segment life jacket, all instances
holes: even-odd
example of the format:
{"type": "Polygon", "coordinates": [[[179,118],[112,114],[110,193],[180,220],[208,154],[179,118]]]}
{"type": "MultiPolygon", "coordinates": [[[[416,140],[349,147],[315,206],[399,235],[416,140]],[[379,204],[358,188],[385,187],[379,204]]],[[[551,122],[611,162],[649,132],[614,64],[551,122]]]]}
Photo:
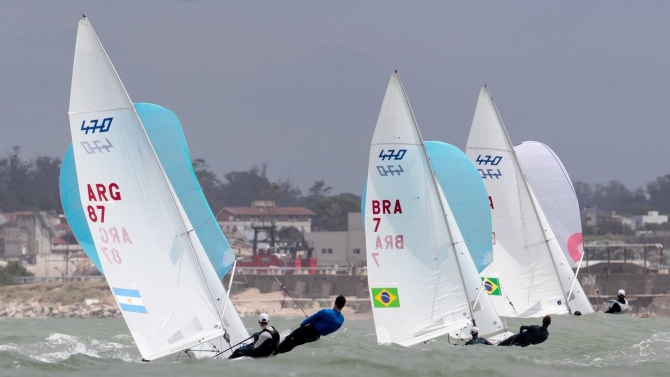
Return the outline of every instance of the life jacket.
{"type": "Polygon", "coordinates": [[[625,303],[622,304],[622,303],[617,300],[610,300],[611,307],[615,304],[617,304],[620,308],[622,310],[613,314],[622,314],[628,310],[629,308],[628,300],[626,299],[624,299],[625,303]]]}
{"type": "Polygon", "coordinates": [[[272,337],[271,341],[266,341],[261,345],[253,350],[253,355],[250,354],[249,356],[256,357],[267,357],[272,355],[277,348],[279,344],[280,340],[280,335],[278,331],[273,327],[269,326],[271,329],[265,328],[259,333],[259,337],[263,332],[268,332],[272,337]]]}

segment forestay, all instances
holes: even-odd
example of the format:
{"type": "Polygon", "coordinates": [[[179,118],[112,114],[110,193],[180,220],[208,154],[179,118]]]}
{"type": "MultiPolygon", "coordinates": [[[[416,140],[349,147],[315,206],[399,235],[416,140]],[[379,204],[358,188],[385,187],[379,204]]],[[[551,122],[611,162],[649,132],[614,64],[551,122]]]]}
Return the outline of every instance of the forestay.
{"type": "Polygon", "coordinates": [[[88,20],[84,18],[79,24],[73,73],[69,115],[79,189],[88,224],[108,282],[121,308],[125,320],[143,358],[150,360],[196,345],[223,334],[223,323],[219,307],[225,296],[225,291],[200,242],[160,163],[137,114],[123,86],[88,20]]]}
{"type": "MultiPolygon", "coordinates": [[[[395,343],[408,346],[462,329],[471,322],[472,312],[470,306],[476,300],[481,281],[441,190],[435,180],[426,155],[421,137],[399,78],[395,73],[390,79],[371,144],[368,174],[364,205],[368,274],[377,338],[380,343],[395,343]]],[[[500,329],[500,320],[495,314],[480,308],[493,308],[484,294],[475,310],[484,314],[476,323],[481,327],[500,329]]]]}
{"type": "MultiPolygon", "coordinates": [[[[485,86],[481,89],[466,148],[466,153],[476,165],[488,191],[493,218],[494,260],[487,275],[498,282],[498,293],[490,295],[499,314],[506,316],[534,317],[568,312],[567,296],[575,277],[532,191],[524,178],[508,135],[488,90],[485,86]]],[[[591,311],[590,306],[573,294],[570,301],[571,310],[591,311]]],[[[575,293],[582,288],[577,281],[575,285],[575,293]]]]}

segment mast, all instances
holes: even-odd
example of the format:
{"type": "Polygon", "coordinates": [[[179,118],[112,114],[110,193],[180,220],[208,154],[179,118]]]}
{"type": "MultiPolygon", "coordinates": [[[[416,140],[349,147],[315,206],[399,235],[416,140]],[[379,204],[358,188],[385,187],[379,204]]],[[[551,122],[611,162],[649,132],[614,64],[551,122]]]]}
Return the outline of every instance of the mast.
{"type": "Polygon", "coordinates": [[[401,88],[412,117],[413,123],[420,140],[423,152],[429,168],[434,187],[438,196],[442,212],[447,228],[452,246],[453,251],[457,264],[464,292],[468,301],[468,306],[473,324],[475,323],[475,319],[469,295],[463,275],[461,266],[456,249],[456,244],[453,237],[451,228],[447,219],[447,215],[445,209],[445,204],[443,200],[444,195],[439,195],[440,191],[438,183],[429,157],[425,145],[423,138],[418,127],[418,125],[403,85],[398,73],[396,69],[395,74],[398,79],[401,88]]]}
{"type": "Polygon", "coordinates": [[[509,146],[511,147],[511,151],[514,157],[514,163],[521,175],[525,186],[529,193],[534,211],[537,218],[540,223],[542,229],[543,237],[547,246],[554,270],[557,279],[565,300],[565,305],[569,313],[571,312],[568,299],[565,294],[557,267],[556,266],[556,262],[551,251],[551,247],[549,244],[550,239],[547,239],[545,225],[540,220],[540,216],[538,210],[536,200],[529,184],[519,164],[517,155],[505,126],[500,115],[494,100],[487,86],[485,85],[488,94],[498,119],[501,125],[509,146]]]}

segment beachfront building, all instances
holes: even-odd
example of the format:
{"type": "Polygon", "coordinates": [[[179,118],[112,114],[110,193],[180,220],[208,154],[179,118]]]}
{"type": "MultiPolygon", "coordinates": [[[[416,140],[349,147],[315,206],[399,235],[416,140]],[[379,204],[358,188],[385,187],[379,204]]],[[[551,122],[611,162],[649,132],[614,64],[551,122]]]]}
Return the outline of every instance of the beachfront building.
{"type": "Polygon", "coordinates": [[[668,222],[668,215],[659,215],[659,211],[649,211],[646,215],[636,216],[632,216],[632,218],[635,222],[638,227],[642,227],[647,224],[656,224],[660,225],[668,222]]]}
{"type": "Polygon", "coordinates": [[[43,211],[19,211],[21,212],[0,213],[0,259],[7,260],[20,260],[33,265],[38,255],[51,253],[52,243],[52,239],[56,233],[53,222],[55,216],[43,211]]]}
{"type": "Polygon", "coordinates": [[[360,267],[366,266],[365,233],[361,213],[349,213],[347,231],[321,231],[305,234],[305,239],[314,249],[314,254],[317,259],[317,263],[318,267],[351,267],[355,266],[360,267]]]}
{"type": "Polygon", "coordinates": [[[265,227],[274,226],[278,230],[289,227],[294,227],[304,234],[312,232],[311,224],[315,213],[308,209],[303,207],[276,207],[274,201],[253,201],[251,207],[225,207],[217,213],[216,218],[223,232],[228,235],[239,232],[245,234],[251,232],[253,235],[253,227],[265,227]]]}

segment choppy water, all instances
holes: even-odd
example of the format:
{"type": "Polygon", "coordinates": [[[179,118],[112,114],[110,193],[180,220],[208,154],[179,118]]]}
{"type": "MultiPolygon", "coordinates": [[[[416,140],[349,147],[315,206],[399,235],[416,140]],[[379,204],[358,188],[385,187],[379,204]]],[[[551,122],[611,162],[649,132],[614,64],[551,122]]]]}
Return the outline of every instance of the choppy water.
{"type": "MultiPolygon", "coordinates": [[[[148,363],[143,363],[122,320],[48,319],[43,320],[9,319],[0,321],[0,376],[50,376],[57,375],[80,376],[260,376],[428,376],[432,375],[475,376],[494,376],[623,375],[649,376],[670,374],[670,318],[638,318],[597,314],[582,317],[554,316],[549,339],[543,344],[523,349],[516,347],[457,347],[449,345],[446,338],[409,348],[377,345],[372,320],[349,320],[338,333],[296,349],[291,353],[264,360],[243,360],[232,362],[213,360],[190,360],[182,356],[177,362],[172,356],[148,363]]],[[[293,327],[300,320],[278,318],[272,322],[281,330],[293,327]]],[[[245,318],[250,330],[256,331],[254,318],[245,318]]],[[[518,326],[518,320],[508,320],[508,324],[518,326]]],[[[536,324],[538,320],[523,320],[528,324],[536,324]]]]}

